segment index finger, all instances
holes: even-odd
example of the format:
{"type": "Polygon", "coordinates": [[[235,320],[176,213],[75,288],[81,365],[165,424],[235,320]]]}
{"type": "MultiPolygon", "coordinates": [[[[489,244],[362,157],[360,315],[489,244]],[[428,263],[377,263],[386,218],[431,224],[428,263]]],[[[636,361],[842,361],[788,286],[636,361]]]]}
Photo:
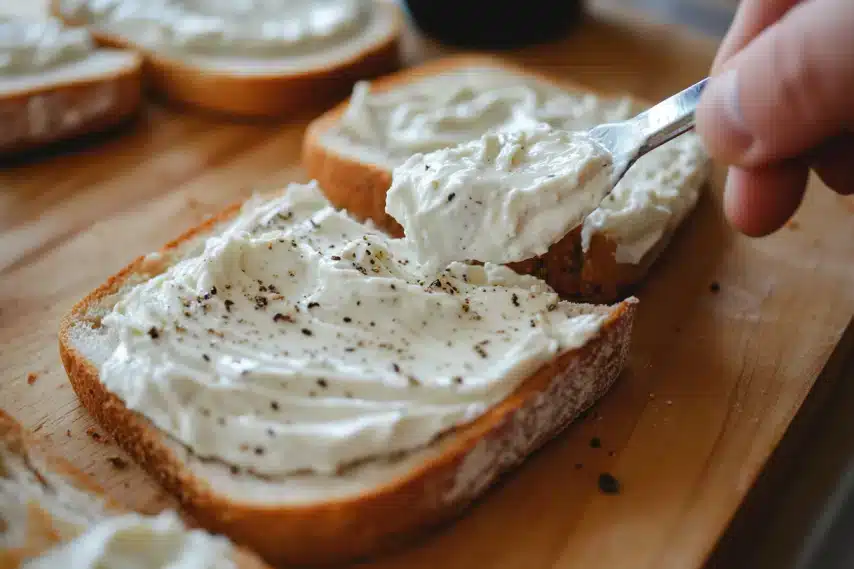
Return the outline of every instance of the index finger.
{"type": "Polygon", "coordinates": [[[712,67],[711,74],[713,75],[719,72],[723,64],[743,48],[754,38],[767,28],[783,17],[790,9],[800,2],[800,0],[741,0],[732,24],[719,48],[712,67]]]}

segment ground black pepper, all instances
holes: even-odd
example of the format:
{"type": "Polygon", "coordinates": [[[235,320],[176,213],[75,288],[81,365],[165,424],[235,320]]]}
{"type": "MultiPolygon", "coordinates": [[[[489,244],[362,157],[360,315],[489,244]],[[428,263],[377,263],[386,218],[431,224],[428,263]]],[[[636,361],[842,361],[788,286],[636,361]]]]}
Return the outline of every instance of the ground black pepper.
{"type": "Polygon", "coordinates": [[[601,473],[598,478],[598,486],[601,492],[605,494],[614,495],[620,493],[620,483],[614,476],[609,473],[601,473]]]}
{"type": "Polygon", "coordinates": [[[601,448],[602,444],[601,443],[601,439],[598,437],[595,437],[591,438],[590,443],[589,443],[591,448],[597,448],[595,449],[601,448]]]}
{"type": "Polygon", "coordinates": [[[710,291],[713,293],[718,293],[720,290],[720,285],[717,281],[713,281],[710,285],[710,291]]]}
{"type": "Polygon", "coordinates": [[[148,335],[154,340],[158,339],[158,338],[160,334],[156,327],[151,327],[148,331],[148,335]]]}

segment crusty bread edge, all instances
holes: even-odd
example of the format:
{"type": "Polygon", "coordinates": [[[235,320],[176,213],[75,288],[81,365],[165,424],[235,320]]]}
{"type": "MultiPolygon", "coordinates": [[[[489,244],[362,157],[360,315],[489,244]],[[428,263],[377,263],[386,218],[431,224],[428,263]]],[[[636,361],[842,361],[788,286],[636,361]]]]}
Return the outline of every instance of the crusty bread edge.
{"type": "Polygon", "coordinates": [[[75,79],[0,96],[0,109],[5,113],[27,117],[28,133],[35,131],[32,125],[34,119],[28,109],[35,99],[41,98],[43,103],[40,107],[50,114],[51,118],[86,107],[92,100],[102,97],[105,90],[110,91],[110,105],[100,113],[86,118],[70,128],[54,129],[36,136],[28,136],[5,144],[0,137],[0,156],[15,155],[79,136],[106,130],[130,119],[141,108],[142,96],[142,59],[133,53],[133,64],[104,75],[75,79]]]}
{"type": "MultiPolygon", "coordinates": [[[[180,59],[140,47],[120,36],[89,28],[92,34],[101,45],[137,50],[145,56],[144,70],[146,86],[170,100],[222,114],[249,118],[278,117],[293,115],[338,101],[347,96],[352,85],[359,79],[377,77],[399,69],[399,42],[402,26],[402,16],[397,5],[385,4],[383,9],[392,10],[394,21],[390,35],[346,59],[335,61],[326,66],[300,72],[275,75],[240,75],[212,72],[198,68],[180,59]]],[[[50,0],[50,11],[53,16],[72,26],[84,25],[65,16],[59,6],[60,0],[50,0]]]]}
{"type": "MultiPolygon", "coordinates": [[[[582,254],[578,248],[580,243],[580,227],[570,232],[544,255],[509,265],[519,272],[532,274],[547,281],[563,297],[592,302],[612,302],[624,295],[642,280],[681,223],[664,233],[657,244],[636,264],[616,262],[617,243],[605,234],[593,234],[589,249],[582,254]],[[573,264],[573,260],[581,264],[580,270],[573,264]]],[[[350,102],[344,101],[309,124],[304,137],[302,148],[302,164],[310,177],[317,180],[334,206],[344,208],[360,219],[370,218],[380,227],[396,237],[403,237],[403,229],[385,210],[385,195],[392,182],[392,173],[383,167],[341,154],[322,143],[322,135],[336,124],[350,102]]],[[[422,78],[465,67],[483,66],[496,67],[560,87],[586,92],[592,90],[575,82],[522,67],[499,56],[483,54],[465,54],[436,59],[371,82],[373,88],[383,91],[414,82],[422,78]]]]}
{"type": "MultiPolygon", "coordinates": [[[[0,408],[0,445],[6,446],[12,453],[22,451],[30,455],[37,454],[45,463],[51,471],[60,476],[69,484],[80,490],[103,500],[105,511],[118,515],[128,510],[107,494],[104,489],[91,478],[67,461],[51,452],[44,441],[32,436],[10,415],[0,408]]],[[[17,569],[27,559],[36,553],[29,548],[23,549],[0,549],[0,569],[17,569]]],[[[270,569],[257,556],[241,547],[233,548],[235,563],[238,569],[270,569]]],[[[59,541],[53,541],[39,548],[43,551],[53,545],[58,545],[59,541]]],[[[3,523],[9,523],[7,519],[3,523]]]]}
{"type": "MultiPolygon", "coordinates": [[[[479,496],[493,481],[555,435],[607,391],[626,362],[636,302],[632,298],[612,308],[602,307],[596,309],[609,314],[599,334],[582,348],[564,354],[526,380],[513,394],[475,421],[449,435],[443,451],[394,482],[355,497],[319,504],[284,506],[237,503],[219,494],[204,481],[195,477],[170,448],[165,437],[141,415],[127,409],[99,380],[98,370],[74,347],[69,330],[93,307],[116,292],[145,266],[145,257],[140,257],[74,306],[61,322],[59,340],[61,357],[73,387],[83,404],[119,444],[170,492],[176,495],[194,517],[209,530],[225,534],[259,553],[272,564],[326,564],[361,558],[398,546],[432,526],[452,517],[479,496]],[[579,377],[590,378],[583,393],[579,393],[579,377]]],[[[234,205],[165,246],[163,259],[186,242],[200,237],[239,212],[240,204],[234,205]]]]}

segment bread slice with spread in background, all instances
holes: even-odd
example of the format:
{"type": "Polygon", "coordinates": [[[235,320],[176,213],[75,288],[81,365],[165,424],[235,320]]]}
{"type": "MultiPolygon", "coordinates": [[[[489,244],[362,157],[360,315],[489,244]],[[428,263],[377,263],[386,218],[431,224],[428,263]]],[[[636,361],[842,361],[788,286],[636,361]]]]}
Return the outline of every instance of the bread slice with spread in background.
{"type": "Polygon", "coordinates": [[[87,30],[66,28],[57,20],[32,20],[0,16],[0,155],[22,152],[76,136],[103,130],[123,122],[136,113],[141,103],[141,58],[132,51],[96,47],[87,30]]]}
{"type": "MultiPolygon", "coordinates": [[[[391,185],[393,170],[411,156],[451,147],[500,129],[528,128],[540,123],[567,130],[584,130],[597,124],[625,119],[642,110],[644,105],[633,99],[601,96],[570,83],[560,82],[493,57],[465,55],[436,60],[369,83],[358,83],[350,99],[314,121],[306,132],[303,148],[303,164],[311,177],[317,179],[333,205],[345,208],[359,219],[369,218],[394,235],[403,235],[401,226],[385,212],[386,194],[391,185]]],[[[619,298],[642,279],[676,230],[694,208],[709,173],[709,162],[695,134],[686,134],[640,159],[597,210],[578,227],[567,227],[567,232],[546,254],[510,265],[516,270],[541,277],[565,297],[605,302],[619,298]]]]}
{"type": "Polygon", "coordinates": [[[421,274],[405,245],[331,207],[315,183],[289,186],[283,193],[235,205],[151,255],[139,258],[76,305],[60,325],[60,354],[76,394],[101,425],[205,526],[253,549],[274,564],[319,564],[352,560],[400,545],[460,512],[506,472],[555,435],[608,390],[626,363],[636,302],[633,298],[611,307],[564,303],[545,283],[500,266],[455,264],[435,275],[421,274]]]}
{"type": "Polygon", "coordinates": [[[101,44],[138,50],[146,59],[146,81],[157,92],[171,100],[231,115],[253,117],[290,116],[342,99],[355,81],[388,73],[398,67],[398,43],[402,21],[397,4],[384,0],[306,0],[259,3],[199,2],[152,0],[51,0],[51,12],[69,25],[86,26],[101,44]]]}

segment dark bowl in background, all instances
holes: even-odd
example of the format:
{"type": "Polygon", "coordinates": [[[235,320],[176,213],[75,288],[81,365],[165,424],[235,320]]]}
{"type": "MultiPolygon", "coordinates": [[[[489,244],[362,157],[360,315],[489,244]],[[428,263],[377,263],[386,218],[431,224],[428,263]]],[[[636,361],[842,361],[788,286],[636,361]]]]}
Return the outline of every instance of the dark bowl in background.
{"type": "Polygon", "coordinates": [[[562,37],[581,19],[582,0],[402,0],[416,26],[426,35],[441,42],[462,47],[504,49],[545,42],[562,37]]]}

